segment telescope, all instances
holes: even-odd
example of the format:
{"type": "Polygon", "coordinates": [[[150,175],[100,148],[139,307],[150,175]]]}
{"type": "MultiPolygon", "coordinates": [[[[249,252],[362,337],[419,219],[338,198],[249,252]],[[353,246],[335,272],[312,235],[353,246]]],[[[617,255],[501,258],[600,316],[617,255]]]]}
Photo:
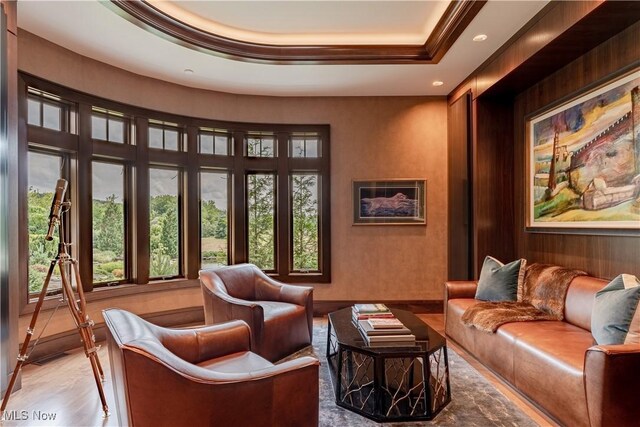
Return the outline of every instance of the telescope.
{"type": "Polygon", "coordinates": [[[58,179],[56,185],[55,192],[50,210],[48,230],[44,240],[50,241],[53,240],[53,234],[54,234],[56,225],[60,223],[60,216],[61,208],[64,204],[63,200],[67,189],[67,181],[64,179],[58,179]]]}
{"type": "Polygon", "coordinates": [[[52,276],[56,267],[58,267],[62,296],[59,303],[66,302],[81,338],[86,356],[90,362],[105,417],[109,415],[106,398],[102,384],[104,380],[104,372],[100,363],[93,329],[94,323],[88,315],[79,268],[78,261],[70,256],[66,249],[69,244],[65,242],[65,219],[64,215],[71,206],[71,202],[64,199],[68,184],[65,179],[58,179],[56,185],[50,211],[48,229],[45,240],[49,241],[53,240],[53,235],[57,225],[59,233],[58,252],[56,256],[51,262],[32,315],[25,339],[23,340],[15,368],[5,391],[3,400],[0,406],[0,421],[3,421],[6,407],[19,374],[34,348],[38,343],[49,321],[45,325],[29,351],[29,345],[36,326],[38,317],[43,305],[52,276]],[[71,282],[75,278],[78,297],[77,299],[71,282]]]}

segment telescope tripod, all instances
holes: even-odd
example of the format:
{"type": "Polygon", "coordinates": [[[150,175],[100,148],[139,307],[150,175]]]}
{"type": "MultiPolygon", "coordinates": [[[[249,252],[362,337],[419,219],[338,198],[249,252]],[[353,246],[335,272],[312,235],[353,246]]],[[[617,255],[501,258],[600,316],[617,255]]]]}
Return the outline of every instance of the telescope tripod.
{"type": "Polygon", "coordinates": [[[27,352],[36,325],[37,319],[42,307],[55,267],[58,266],[62,285],[62,300],[66,301],[81,339],[86,357],[89,359],[101,401],[105,418],[109,415],[106,399],[102,384],[104,380],[104,374],[97,353],[98,349],[95,344],[95,336],[93,330],[94,323],[87,314],[86,303],[78,268],[78,262],[68,254],[67,249],[68,244],[64,243],[63,236],[60,226],[60,237],[57,256],[52,260],[41,291],[38,298],[25,339],[21,347],[17,363],[9,383],[0,409],[0,413],[3,415],[18,375],[29,356],[27,352]],[[71,266],[77,285],[78,299],[76,300],[67,272],[71,266]]]}

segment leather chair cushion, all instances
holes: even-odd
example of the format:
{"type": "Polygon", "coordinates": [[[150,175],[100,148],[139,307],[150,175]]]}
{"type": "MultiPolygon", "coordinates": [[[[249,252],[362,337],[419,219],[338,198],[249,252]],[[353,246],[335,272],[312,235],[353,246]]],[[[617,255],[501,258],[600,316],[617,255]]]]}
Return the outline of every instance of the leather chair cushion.
{"type": "Polygon", "coordinates": [[[504,324],[500,329],[505,335],[513,338],[515,342],[513,362],[514,366],[515,386],[543,407],[553,416],[565,424],[575,426],[589,426],[583,379],[584,359],[586,351],[593,343],[593,338],[589,332],[565,322],[557,321],[540,321],[504,324]]]}
{"type": "Polygon", "coordinates": [[[273,364],[256,354],[248,351],[228,355],[199,363],[198,366],[202,367],[209,370],[224,373],[239,374],[256,371],[272,367],[273,364]]]}

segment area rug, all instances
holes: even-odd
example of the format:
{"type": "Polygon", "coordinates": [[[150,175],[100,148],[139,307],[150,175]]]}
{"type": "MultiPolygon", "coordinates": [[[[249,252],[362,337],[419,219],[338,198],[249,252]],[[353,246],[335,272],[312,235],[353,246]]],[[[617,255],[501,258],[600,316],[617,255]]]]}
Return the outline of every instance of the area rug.
{"type": "MultiPolygon", "coordinates": [[[[427,422],[395,423],[384,423],[385,426],[452,426],[477,427],[496,426],[514,426],[521,427],[536,426],[538,425],[512,403],[479,373],[450,348],[448,350],[452,398],[451,402],[434,420],[427,422]]],[[[379,424],[336,405],[326,358],[327,332],[327,319],[315,319],[314,324],[313,348],[304,349],[292,357],[313,354],[321,360],[320,375],[320,426],[327,427],[359,427],[374,426],[379,424]]]]}

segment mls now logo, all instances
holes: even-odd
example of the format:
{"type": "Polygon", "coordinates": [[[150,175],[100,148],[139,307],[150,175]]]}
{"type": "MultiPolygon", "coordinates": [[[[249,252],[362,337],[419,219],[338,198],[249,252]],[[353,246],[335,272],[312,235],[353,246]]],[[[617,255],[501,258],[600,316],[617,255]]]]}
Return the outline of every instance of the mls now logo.
{"type": "Polygon", "coordinates": [[[12,410],[10,411],[4,411],[2,414],[2,420],[9,421],[26,421],[30,419],[40,421],[52,421],[56,419],[56,412],[46,412],[35,410],[30,413],[29,411],[25,410],[12,410]]]}
{"type": "Polygon", "coordinates": [[[10,411],[4,411],[2,414],[2,420],[11,421],[24,421],[29,419],[29,412],[26,410],[12,410],[10,411]]]}

